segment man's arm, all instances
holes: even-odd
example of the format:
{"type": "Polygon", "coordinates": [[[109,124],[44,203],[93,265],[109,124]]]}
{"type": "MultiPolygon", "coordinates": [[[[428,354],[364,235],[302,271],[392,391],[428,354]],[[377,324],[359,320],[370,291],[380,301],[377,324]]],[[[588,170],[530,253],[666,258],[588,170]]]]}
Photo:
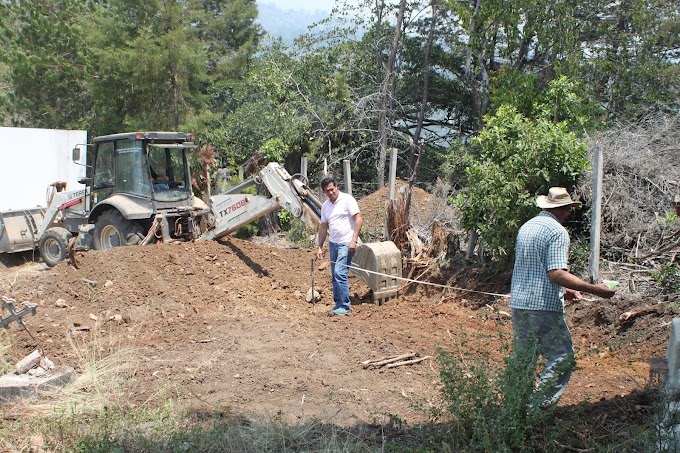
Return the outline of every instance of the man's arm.
{"type": "Polygon", "coordinates": [[[354,252],[356,250],[357,246],[358,237],[363,223],[363,219],[361,213],[358,213],[353,216],[355,223],[352,239],[349,245],[350,252],[354,252]]]}
{"type": "Polygon", "coordinates": [[[320,260],[323,258],[323,246],[325,242],[327,236],[328,228],[328,223],[320,223],[319,225],[318,238],[317,259],[320,260]]]}
{"type": "Polygon", "coordinates": [[[588,283],[564,269],[555,269],[547,273],[550,280],[555,283],[572,290],[585,292],[593,294],[603,298],[611,298],[616,292],[603,284],[597,284],[597,285],[588,283]]]}

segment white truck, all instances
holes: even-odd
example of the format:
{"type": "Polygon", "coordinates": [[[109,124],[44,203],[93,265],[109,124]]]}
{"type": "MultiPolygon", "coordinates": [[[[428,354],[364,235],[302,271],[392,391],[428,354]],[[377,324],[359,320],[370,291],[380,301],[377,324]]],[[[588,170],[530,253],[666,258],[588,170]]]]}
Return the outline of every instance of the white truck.
{"type": "MultiPolygon", "coordinates": [[[[8,223],[4,216],[0,240],[0,252],[18,251],[18,241],[25,247],[38,247],[44,262],[52,267],[76,250],[100,249],[175,240],[217,240],[260,217],[278,209],[283,209],[313,225],[319,223],[321,203],[300,175],[292,176],[277,163],[268,163],[251,178],[224,193],[210,197],[205,202],[193,195],[187,152],[196,148],[192,134],[180,132],[133,132],[96,137],[91,145],[93,160],[89,177],[79,179],[85,187],[75,190],[58,192],[41,218],[29,215],[8,223]],[[243,194],[243,189],[256,184],[262,185],[265,195],[243,194]]],[[[353,261],[353,272],[365,281],[373,291],[374,302],[379,303],[397,295],[402,267],[400,251],[391,241],[360,245],[353,261]]],[[[74,161],[81,160],[81,150],[76,146],[71,154],[74,161]]]]}
{"type": "Polygon", "coordinates": [[[72,161],[71,149],[78,144],[87,142],[87,132],[83,130],[67,130],[9,127],[0,127],[0,141],[3,145],[6,158],[0,169],[0,180],[4,186],[0,196],[0,252],[20,252],[33,249],[36,244],[36,226],[41,224],[45,211],[50,203],[49,197],[57,188],[50,184],[55,182],[70,189],[80,188],[79,177],[85,176],[85,154],[77,161],[72,161]]]}

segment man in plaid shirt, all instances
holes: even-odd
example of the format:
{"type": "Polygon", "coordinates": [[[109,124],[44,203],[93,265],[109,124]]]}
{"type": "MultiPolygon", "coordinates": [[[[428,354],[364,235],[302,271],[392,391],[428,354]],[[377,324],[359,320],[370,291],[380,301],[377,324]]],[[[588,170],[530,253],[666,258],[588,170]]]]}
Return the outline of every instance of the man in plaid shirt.
{"type": "Polygon", "coordinates": [[[570,213],[572,207],[580,206],[581,202],[573,201],[565,188],[552,187],[547,196],[540,195],[535,202],[542,210],[538,215],[522,225],[517,236],[514,268],[512,276],[510,305],[512,312],[515,351],[519,352],[536,344],[539,353],[546,362],[540,374],[535,396],[539,407],[549,407],[555,405],[565,390],[575,364],[572,338],[564,317],[564,299],[576,302],[582,299],[580,291],[586,292],[605,298],[611,298],[616,292],[603,284],[591,284],[568,272],[568,260],[570,240],[568,232],[562,225],[570,213]]]}

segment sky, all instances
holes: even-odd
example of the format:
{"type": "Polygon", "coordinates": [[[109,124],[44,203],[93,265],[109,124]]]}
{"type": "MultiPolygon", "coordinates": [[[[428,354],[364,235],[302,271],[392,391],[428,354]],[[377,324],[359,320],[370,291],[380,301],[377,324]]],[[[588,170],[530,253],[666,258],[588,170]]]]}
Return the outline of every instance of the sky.
{"type": "Polygon", "coordinates": [[[331,12],[330,11],[334,5],[334,0],[257,0],[261,3],[272,4],[283,10],[292,9],[300,9],[310,11],[322,10],[331,12]]]}

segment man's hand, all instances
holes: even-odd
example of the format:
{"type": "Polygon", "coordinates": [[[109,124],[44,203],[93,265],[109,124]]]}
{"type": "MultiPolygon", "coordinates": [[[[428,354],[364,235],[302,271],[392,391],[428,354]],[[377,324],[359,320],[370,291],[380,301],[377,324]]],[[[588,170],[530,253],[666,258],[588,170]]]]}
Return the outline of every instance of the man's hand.
{"type": "Polygon", "coordinates": [[[575,290],[572,290],[568,288],[565,288],[564,295],[565,300],[573,302],[578,302],[582,300],[582,296],[580,292],[575,290]]]}
{"type": "Polygon", "coordinates": [[[322,247],[318,247],[317,249],[316,258],[318,260],[322,260],[323,258],[323,249],[322,247]]]}
{"type": "Polygon", "coordinates": [[[356,240],[352,240],[349,244],[349,249],[350,253],[354,253],[356,251],[357,247],[357,242],[356,240]]]}
{"type": "Polygon", "coordinates": [[[597,296],[608,299],[612,297],[617,292],[602,284],[592,284],[588,283],[564,269],[556,269],[548,272],[548,276],[551,281],[565,288],[565,299],[567,296],[566,290],[581,291],[596,295],[597,296]]]}

